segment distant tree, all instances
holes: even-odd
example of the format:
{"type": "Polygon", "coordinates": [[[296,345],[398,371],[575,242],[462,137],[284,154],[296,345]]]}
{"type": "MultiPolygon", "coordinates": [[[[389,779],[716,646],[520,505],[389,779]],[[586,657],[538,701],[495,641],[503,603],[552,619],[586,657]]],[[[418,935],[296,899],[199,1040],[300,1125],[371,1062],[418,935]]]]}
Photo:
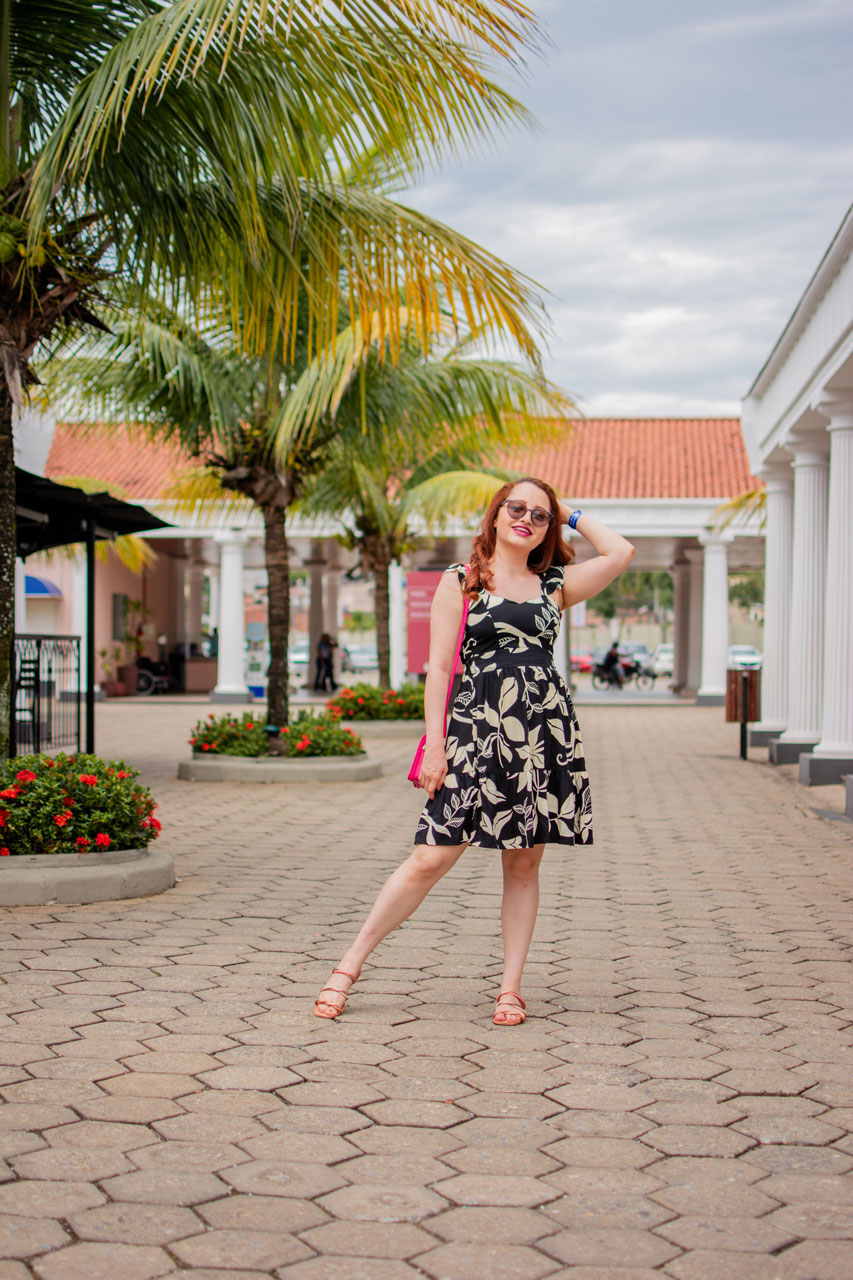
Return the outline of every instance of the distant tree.
{"type": "Polygon", "coordinates": [[[746,612],[764,604],[764,584],[765,576],[763,570],[755,570],[729,576],[729,597],[730,603],[738,605],[746,612]]]}
{"type": "Polygon", "coordinates": [[[674,594],[672,576],[666,571],[646,571],[639,570],[625,572],[604,590],[589,600],[589,608],[608,620],[615,618],[623,619],[627,616],[645,611],[649,613],[653,621],[663,624],[667,613],[673,606],[674,594]]]}

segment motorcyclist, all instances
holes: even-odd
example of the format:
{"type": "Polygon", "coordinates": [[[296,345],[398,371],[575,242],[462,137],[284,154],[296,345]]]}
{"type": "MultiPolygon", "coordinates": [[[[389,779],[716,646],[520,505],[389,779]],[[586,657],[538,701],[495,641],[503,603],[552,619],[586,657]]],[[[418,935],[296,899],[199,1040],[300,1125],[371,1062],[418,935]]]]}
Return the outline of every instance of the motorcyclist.
{"type": "Polygon", "coordinates": [[[611,683],[616,684],[620,689],[624,681],[621,661],[619,651],[618,641],[614,641],[602,660],[601,666],[611,683]]]}

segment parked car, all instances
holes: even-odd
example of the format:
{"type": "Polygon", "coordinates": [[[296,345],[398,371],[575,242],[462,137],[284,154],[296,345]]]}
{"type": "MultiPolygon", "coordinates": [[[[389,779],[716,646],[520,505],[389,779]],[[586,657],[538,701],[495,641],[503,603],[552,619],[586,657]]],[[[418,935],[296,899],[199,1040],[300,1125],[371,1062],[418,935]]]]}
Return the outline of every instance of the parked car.
{"type": "Polygon", "coordinates": [[[735,644],[728,647],[727,664],[728,668],[745,669],[760,669],[763,665],[763,656],[753,645],[743,644],[735,644]]]}
{"type": "Polygon", "coordinates": [[[342,648],[341,653],[341,671],[356,673],[374,670],[378,667],[378,657],[376,648],[368,644],[351,644],[342,648]]]}
{"type": "Polygon", "coordinates": [[[571,648],[571,668],[573,671],[586,672],[590,672],[592,668],[592,651],[588,648],[571,648]]]}
{"type": "Polygon", "coordinates": [[[674,643],[661,643],[656,646],[652,653],[649,665],[654,674],[659,676],[674,675],[674,643]]]}

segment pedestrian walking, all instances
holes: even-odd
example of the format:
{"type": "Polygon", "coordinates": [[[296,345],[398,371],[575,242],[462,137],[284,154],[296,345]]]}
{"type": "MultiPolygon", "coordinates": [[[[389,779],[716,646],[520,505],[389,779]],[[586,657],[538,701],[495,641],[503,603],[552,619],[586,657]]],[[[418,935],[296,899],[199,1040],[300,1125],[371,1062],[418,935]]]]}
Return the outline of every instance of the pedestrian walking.
{"type": "Polygon", "coordinates": [[[336,643],[328,633],[324,633],[320,636],[316,649],[314,690],[333,692],[338,688],[334,678],[333,660],[336,643]]]}
{"type": "Polygon", "coordinates": [[[580,733],[569,693],[552,662],[562,610],[601,591],[626,568],[635,554],[632,545],[610,528],[560,503],[554,490],[542,480],[528,478],[502,486],[490,503],[473,544],[469,565],[452,565],[442,576],[431,607],[429,664],[425,690],[426,743],[418,781],[428,797],[416,829],[414,851],[386,880],[365,922],[318,997],[314,1013],[329,1019],[342,1014],[350,990],[371,950],[413,912],[469,845],[501,849],[503,880],[501,924],[505,963],[492,1021],[499,1025],[517,1025],[525,1020],[525,1003],[520,995],[523,971],[538,911],[538,870],[546,844],[592,844],[590,789],[580,733]],[[598,555],[578,566],[561,529],[565,523],[589,541],[598,555]],[[446,700],[454,670],[457,636],[461,636],[462,681],[445,726],[446,700]]]}

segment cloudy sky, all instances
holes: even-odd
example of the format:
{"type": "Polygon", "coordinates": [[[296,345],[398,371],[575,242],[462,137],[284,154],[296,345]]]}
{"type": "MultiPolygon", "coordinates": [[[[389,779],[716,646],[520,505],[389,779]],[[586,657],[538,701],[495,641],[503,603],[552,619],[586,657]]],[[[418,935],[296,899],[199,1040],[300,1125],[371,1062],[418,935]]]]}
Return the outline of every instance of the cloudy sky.
{"type": "Polygon", "coordinates": [[[546,371],[575,395],[587,415],[738,414],[739,401],[763,362],[853,199],[853,4],[848,0],[530,0],[556,48],[530,64],[526,83],[515,81],[515,93],[533,110],[541,126],[537,133],[502,140],[492,152],[429,174],[405,199],[479,241],[545,286],[553,327],[546,371]]]}

